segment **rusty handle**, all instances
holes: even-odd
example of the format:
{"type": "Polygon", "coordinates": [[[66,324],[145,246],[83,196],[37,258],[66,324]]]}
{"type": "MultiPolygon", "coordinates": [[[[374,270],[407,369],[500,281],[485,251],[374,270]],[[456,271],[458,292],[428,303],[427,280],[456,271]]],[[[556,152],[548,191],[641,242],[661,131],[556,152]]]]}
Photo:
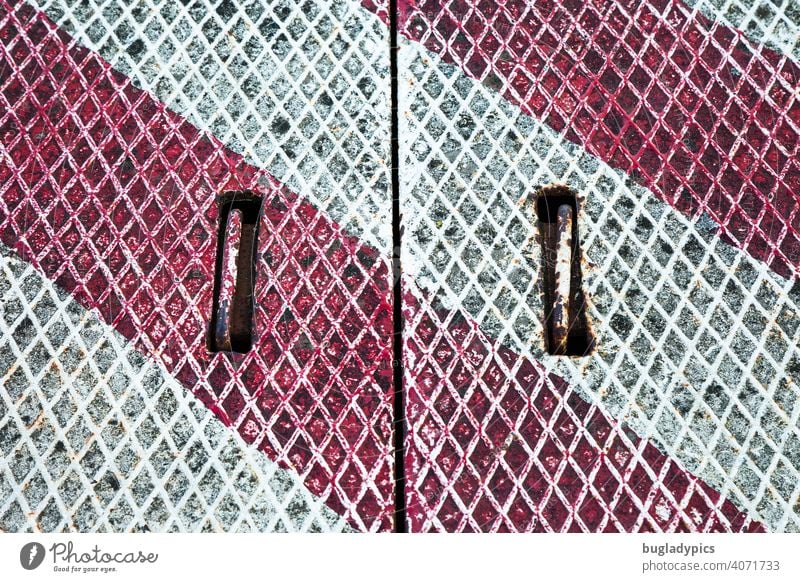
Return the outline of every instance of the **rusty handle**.
{"type": "Polygon", "coordinates": [[[253,324],[256,244],[261,205],[261,199],[249,192],[236,192],[224,195],[220,201],[220,231],[218,240],[215,284],[211,323],[209,333],[209,347],[211,351],[248,352],[253,346],[253,324]]]}
{"type": "Polygon", "coordinates": [[[560,205],[557,214],[556,258],[554,273],[553,299],[551,327],[554,349],[557,353],[566,353],[568,335],[570,324],[570,305],[573,251],[573,212],[570,205],[560,205]]]}
{"type": "Polygon", "coordinates": [[[594,341],[587,318],[586,309],[586,295],[582,288],[583,282],[580,239],[578,226],[579,208],[576,193],[567,187],[560,185],[551,185],[540,190],[536,198],[536,210],[539,226],[542,249],[542,293],[545,313],[543,318],[546,349],[552,355],[581,356],[589,354],[594,348],[594,341]]]}

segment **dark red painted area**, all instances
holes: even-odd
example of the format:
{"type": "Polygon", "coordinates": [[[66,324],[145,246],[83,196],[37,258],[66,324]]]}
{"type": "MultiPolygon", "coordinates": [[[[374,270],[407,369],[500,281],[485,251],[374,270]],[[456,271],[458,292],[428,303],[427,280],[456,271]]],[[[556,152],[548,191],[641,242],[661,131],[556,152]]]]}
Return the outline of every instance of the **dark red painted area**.
{"type": "Polygon", "coordinates": [[[651,444],[636,437],[578,396],[564,381],[543,371],[541,364],[526,359],[487,338],[457,311],[424,307],[414,295],[406,294],[404,304],[406,327],[405,354],[413,366],[406,376],[408,429],[406,458],[409,531],[603,531],[752,532],[765,530],[701,480],[689,474],[651,444]]]}
{"type": "Polygon", "coordinates": [[[387,260],[342,232],[308,204],[167,109],[89,51],[71,45],[71,39],[30,7],[0,3],[0,135],[4,154],[0,168],[0,239],[74,296],[85,307],[92,308],[143,352],[156,358],[222,420],[277,461],[302,475],[308,488],[356,526],[387,531],[393,527],[393,494],[391,446],[392,352],[391,283],[387,260]],[[222,191],[252,189],[265,197],[258,245],[254,350],[245,355],[211,354],[205,344],[211,307],[218,207],[214,197],[222,191]]]}
{"type": "MultiPolygon", "coordinates": [[[[399,0],[399,32],[462,68],[466,74],[501,92],[503,96],[614,167],[625,171],[661,198],[691,217],[706,211],[720,227],[720,235],[786,277],[796,276],[800,267],[800,105],[795,89],[800,85],[800,68],[790,60],[768,49],[754,50],[741,34],[691,12],[680,1],[660,0],[645,3],[632,0],[558,0],[399,0]]],[[[363,5],[381,15],[380,3],[364,0],[363,5]]]]}

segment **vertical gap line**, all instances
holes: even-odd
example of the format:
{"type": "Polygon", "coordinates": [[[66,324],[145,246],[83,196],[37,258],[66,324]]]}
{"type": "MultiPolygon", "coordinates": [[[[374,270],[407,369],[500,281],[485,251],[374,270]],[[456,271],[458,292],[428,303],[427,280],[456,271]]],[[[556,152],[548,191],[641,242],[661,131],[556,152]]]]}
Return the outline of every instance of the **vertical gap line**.
{"type": "Polygon", "coordinates": [[[394,486],[395,511],[394,516],[394,533],[407,533],[406,517],[405,470],[405,439],[406,429],[403,366],[403,344],[402,337],[403,327],[401,273],[402,273],[400,252],[401,246],[401,223],[399,165],[398,71],[398,13],[397,0],[389,0],[390,62],[391,136],[391,179],[392,201],[392,231],[393,245],[392,264],[393,286],[393,410],[394,486]]]}

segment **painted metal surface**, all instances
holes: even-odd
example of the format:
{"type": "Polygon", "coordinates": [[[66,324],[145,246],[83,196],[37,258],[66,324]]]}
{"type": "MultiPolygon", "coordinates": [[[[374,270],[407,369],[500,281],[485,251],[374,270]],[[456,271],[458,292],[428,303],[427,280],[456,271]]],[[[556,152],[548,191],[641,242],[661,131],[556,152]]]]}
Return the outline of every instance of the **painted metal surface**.
{"type": "Polygon", "coordinates": [[[83,308],[66,293],[6,247],[2,246],[2,276],[0,283],[3,318],[0,357],[0,447],[4,461],[0,475],[0,528],[4,531],[351,531],[345,518],[330,509],[306,487],[297,472],[281,468],[227,427],[160,364],[132,347],[128,339],[110,327],[95,311],[83,308]]]}
{"type": "MultiPolygon", "coordinates": [[[[408,531],[797,531],[800,527],[800,302],[799,9],[795,0],[627,0],[557,1],[401,0],[397,3],[402,295],[393,298],[388,1],[163,2],[156,0],[0,0],[0,239],[2,254],[0,345],[0,526],[3,531],[391,530],[396,526],[392,423],[406,420],[404,493],[408,531]],[[549,355],[545,346],[542,253],[534,203],[536,192],[553,183],[567,186],[579,196],[572,229],[580,238],[582,283],[594,348],[584,359],[549,355]],[[236,221],[221,226],[218,195],[250,191],[264,200],[255,250],[252,349],[237,353],[209,350],[212,311],[226,320],[238,280],[235,256],[217,262],[219,228],[241,233],[236,221]],[[402,301],[404,410],[393,410],[393,302],[402,301]],[[220,281],[222,302],[214,306],[216,263],[230,267],[220,281]]],[[[219,347],[234,347],[224,324],[219,347]]]]}
{"type": "MultiPolygon", "coordinates": [[[[294,474],[308,492],[359,530],[387,530],[394,526],[391,442],[391,282],[387,248],[360,242],[273,176],[301,185],[318,207],[337,206],[341,221],[362,225],[361,212],[369,212],[373,241],[386,229],[389,200],[383,154],[388,132],[385,95],[388,46],[386,29],[373,29],[351,5],[305,7],[289,3],[185,7],[171,2],[130,6],[124,3],[50,5],[48,10],[74,20],[75,38],[30,4],[6,1],[0,7],[3,160],[0,170],[0,239],[16,254],[126,340],[127,348],[154,362],[251,447],[294,474]],[[208,351],[206,342],[213,289],[218,207],[215,196],[233,190],[251,190],[264,198],[258,246],[254,349],[243,355],[208,351]],[[98,39],[120,64],[141,64],[142,77],[129,78],[79,40],[98,39]],[[166,47],[176,47],[180,38],[185,52],[168,67],[155,66],[153,53],[170,60],[166,47]],[[261,136],[245,148],[241,141],[254,115],[261,136]],[[137,86],[144,79],[154,82],[167,103],[137,86]],[[224,144],[207,129],[235,128],[224,144]]],[[[60,501],[69,473],[50,474],[53,485],[43,497],[24,497],[38,473],[17,461],[28,439],[10,441],[2,474],[12,493],[3,497],[0,515],[29,516],[23,521],[9,517],[3,528],[39,527],[47,507],[60,501]]],[[[68,336],[51,342],[47,317],[35,328],[23,312],[7,310],[4,332],[24,348],[59,355],[68,336]]],[[[112,415],[94,419],[74,445],[61,428],[54,435],[77,461],[81,483],[91,482],[96,476],[87,454],[102,444],[102,435],[112,415]]],[[[36,370],[6,402],[9,411],[31,398],[46,370],[36,370]]],[[[76,420],[84,417],[91,402],[69,375],[64,384],[74,401],[76,420]]],[[[328,512],[309,502],[292,527],[312,528],[328,512]]],[[[7,434],[30,434],[36,427],[14,415],[3,418],[7,434]]],[[[83,496],[59,507],[67,528],[86,529],[69,521],[83,496]]],[[[153,431],[169,431],[164,419],[153,417],[153,431]]],[[[55,396],[40,405],[49,413],[61,401],[55,396]]],[[[4,387],[18,379],[12,370],[2,377],[4,387]]],[[[119,476],[120,488],[129,489],[134,482],[119,476]]],[[[23,362],[33,354],[19,351],[23,362]]]]}
{"type": "Polygon", "coordinates": [[[797,530],[800,457],[797,251],[799,174],[797,66],[789,57],[753,43],[738,32],[678,2],[443,2],[401,1],[401,50],[401,193],[404,211],[403,282],[413,298],[406,301],[409,489],[419,508],[408,517],[416,530],[618,529],[705,530],[712,516],[730,530],[739,529],[716,501],[684,513],[691,494],[651,468],[655,457],[665,453],[683,474],[700,478],[749,517],[771,530],[797,530]],[[598,345],[591,357],[575,359],[548,356],[543,339],[540,258],[532,195],[548,184],[565,184],[578,192],[582,209],[577,221],[584,250],[588,312],[598,345]],[[608,423],[621,435],[588,439],[595,422],[608,423]],[[600,507],[602,527],[583,516],[584,503],[600,507]],[[542,414],[541,393],[557,407],[555,417],[542,414]],[[603,476],[617,455],[617,474],[603,476]],[[460,332],[430,331],[451,324],[460,332]],[[621,440],[627,452],[613,452],[621,440]]]}

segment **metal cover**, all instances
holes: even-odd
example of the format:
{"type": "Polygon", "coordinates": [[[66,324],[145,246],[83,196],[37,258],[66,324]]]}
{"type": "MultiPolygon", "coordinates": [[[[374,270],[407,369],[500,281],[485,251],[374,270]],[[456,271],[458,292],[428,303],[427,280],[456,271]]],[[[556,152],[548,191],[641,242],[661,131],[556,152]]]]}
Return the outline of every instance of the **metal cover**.
{"type": "Polygon", "coordinates": [[[389,2],[222,2],[0,0],[0,250],[3,257],[0,281],[0,531],[388,531],[797,531],[800,527],[800,409],[799,405],[800,127],[800,9],[794,0],[415,1],[389,2]],[[542,260],[534,196],[554,183],[575,191],[583,289],[594,349],[582,358],[549,355],[545,341],[542,260]],[[246,191],[263,199],[255,251],[252,349],[243,353],[209,350],[219,229],[219,195],[246,191]],[[392,129],[400,165],[392,184],[392,129]],[[402,369],[394,359],[395,339],[402,342],[402,369]],[[392,261],[399,253],[401,279],[395,284],[392,261]],[[392,127],[392,94],[397,96],[398,126],[392,127]]]}

